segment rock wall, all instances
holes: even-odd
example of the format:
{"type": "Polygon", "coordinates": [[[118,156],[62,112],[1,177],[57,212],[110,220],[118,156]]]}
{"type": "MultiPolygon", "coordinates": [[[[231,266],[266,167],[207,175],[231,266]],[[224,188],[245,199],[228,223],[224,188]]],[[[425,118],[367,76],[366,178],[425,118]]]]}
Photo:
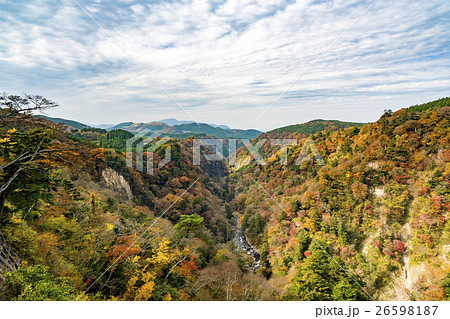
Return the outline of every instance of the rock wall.
{"type": "Polygon", "coordinates": [[[133,196],[130,185],[129,184],[122,175],[118,174],[117,172],[110,168],[106,168],[106,169],[102,171],[102,177],[108,187],[110,187],[117,191],[121,192],[125,194],[128,200],[131,200],[133,196]]]}

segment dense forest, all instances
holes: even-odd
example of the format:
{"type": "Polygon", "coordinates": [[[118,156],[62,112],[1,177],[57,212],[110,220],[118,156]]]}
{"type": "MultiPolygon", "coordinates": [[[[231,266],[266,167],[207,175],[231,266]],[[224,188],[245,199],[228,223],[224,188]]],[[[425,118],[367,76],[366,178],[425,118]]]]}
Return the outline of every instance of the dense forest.
{"type": "MultiPolygon", "coordinates": [[[[138,156],[126,153],[126,142],[134,134],[120,129],[109,131],[86,127],[77,128],[52,122],[32,113],[59,105],[40,96],[2,94],[0,101],[0,300],[397,300],[450,300],[450,227],[448,221],[450,206],[450,97],[394,112],[387,110],[377,122],[366,124],[331,121],[316,121],[266,133],[253,140],[268,165],[259,165],[244,146],[238,150],[236,163],[209,161],[202,157],[200,166],[193,165],[193,136],[180,139],[172,138],[154,152],[152,175],[126,165],[127,155],[137,164],[138,156]],[[261,267],[253,268],[254,259],[232,241],[237,226],[243,229],[249,242],[259,252],[261,267]],[[298,144],[280,149],[263,141],[272,138],[298,139],[298,144]],[[310,149],[302,156],[307,141],[313,141],[324,163],[318,162],[310,149]],[[158,165],[164,162],[168,148],[172,157],[164,166],[158,165]]],[[[144,152],[143,159],[146,164],[150,153],[144,152]]],[[[212,150],[204,148],[203,156],[212,150]]]]}

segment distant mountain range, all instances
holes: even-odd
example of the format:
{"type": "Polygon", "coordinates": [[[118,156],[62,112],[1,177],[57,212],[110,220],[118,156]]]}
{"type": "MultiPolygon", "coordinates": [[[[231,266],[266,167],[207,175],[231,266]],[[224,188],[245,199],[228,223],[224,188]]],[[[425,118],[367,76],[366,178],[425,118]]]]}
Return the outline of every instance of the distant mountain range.
{"type": "Polygon", "coordinates": [[[184,138],[195,135],[207,135],[219,138],[245,138],[252,139],[263,133],[261,131],[250,129],[246,130],[236,129],[231,129],[226,126],[215,125],[202,123],[198,124],[193,122],[173,125],[168,125],[167,123],[178,123],[180,122],[174,119],[165,120],[156,122],[144,123],[140,123],[126,122],[118,124],[108,129],[109,130],[120,129],[128,131],[132,133],[136,133],[147,130],[164,134],[162,135],[179,138],[184,138]]]}
{"type": "MultiPolygon", "coordinates": [[[[171,118],[158,121],[166,124],[170,126],[180,125],[185,124],[192,124],[196,122],[192,121],[179,121],[173,118],[171,118]]],[[[211,123],[205,123],[208,125],[217,128],[221,128],[227,130],[231,130],[231,128],[225,125],[219,125],[211,123]]]]}
{"type": "Polygon", "coordinates": [[[329,131],[354,126],[359,127],[364,125],[364,123],[346,122],[335,120],[325,120],[319,119],[310,121],[305,123],[287,126],[275,129],[266,133],[253,129],[241,130],[243,129],[232,129],[225,125],[221,125],[201,123],[200,124],[190,121],[179,121],[173,118],[145,123],[124,122],[114,125],[103,124],[99,125],[87,125],[76,121],[59,118],[54,118],[42,115],[37,115],[53,122],[65,125],[72,129],[83,129],[91,127],[104,129],[107,131],[117,130],[121,129],[135,134],[146,130],[159,133],[164,136],[179,138],[186,138],[192,136],[206,135],[218,138],[242,138],[253,139],[257,137],[266,138],[277,137],[291,133],[297,133],[303,135],[310,135],[322,131],[329,131]]]}
{"type": "Polygon", "coordinates": [[[263,132],[252,129],[245,130],[237,129],[231,129],[225,125],[221,125],[201,123],[199,124],[189,121],[179,121],[173,118],[147,123],[143,123],[125,122],[114,125],[103,124],[99,125],[87,125],[76,121],[59,118],[54,118],[43,115],[37,115],[55,123],[66,125],[71,129],[79,129],[79,130],[91,127],[100,128],[109,131],[121,129],[133,133],[138,133],[144,130],[160,133],[165,136],[177,138],[186,138],[191,136],[206,135],[213,136],[219,138],[244,138],[251,139],[255,138],[263,132]]]}
{"type": "Polygon", "coordinates": [[[146,123],[142,123],[126,122],[120,123],[112,127],[105,129],[109,131],[119,129],[125,130],[133,133],[137,133],[142,131],[146,129],[152,131],[160,131],[170,126],[164,123],[155,121],[155,122],[146,123]]]}

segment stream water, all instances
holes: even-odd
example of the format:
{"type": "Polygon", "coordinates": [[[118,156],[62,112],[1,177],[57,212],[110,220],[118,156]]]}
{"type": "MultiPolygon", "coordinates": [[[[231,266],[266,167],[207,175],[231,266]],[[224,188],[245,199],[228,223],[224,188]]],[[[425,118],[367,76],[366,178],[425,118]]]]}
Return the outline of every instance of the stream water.
{"type": "Polygon", "coordinates": [[[237,248],[243,251],[249,255],[249,256],[253,257],[255,261],[251,267],[250,266],[251,270],[255,271],[260,268],[260,256],[256,249],[248,243],[248,241],[244,231],[240,225],[239,224],[239,217],[237,217],[235,223],[235,231],[233,237],[233,242],[236,244],[237,248]]]}

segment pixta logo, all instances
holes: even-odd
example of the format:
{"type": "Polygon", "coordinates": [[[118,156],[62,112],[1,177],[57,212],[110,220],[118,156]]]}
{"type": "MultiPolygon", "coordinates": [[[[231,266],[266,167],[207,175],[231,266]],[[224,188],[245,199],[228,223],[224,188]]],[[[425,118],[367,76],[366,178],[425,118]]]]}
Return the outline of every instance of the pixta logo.
{"type": "MultiPolygon", "coordinates": [[[[227,159],[230,166],[236,166],[236,153],[238,141],[247,148],[249,155],[242,161],[249,164],[252,158],[256,161],[258,165],[266,165],[266,163],[259,151],[264,144],[269,140],[269,145],[274,145],[280,147],[280,160],[283,165],[287,165],[288,159],[288,148],[298,144],[298,139],[260,139],[253,145],[250,140],[246,139],[237,140],[235,139],[224,140],[220,139],[194,139],[193,144],[193,165],[200,165],[201,157],[201,146],[209,147],[212,152],[204,153],[203,158],[208,161],[221,161],[227,159]],[[228,148],[228,156],[224,156],[224,142],[227,142],[228,148]]],[[[304,142],[295,162],[295,165],[301,165],[303,162],[311,160],[314,158],[317,164],[322,165],[326,165],[315,143],[311,138],[307,138],[304,142]]]]}
{"type": "MultiPolygon", "coordinates": [[[[270,146],[274,145],[280,147],[279,154],[280,160],[282,165],[287,165],[288,161],[288,148],[293,147],[298,145],[298,139],[260,139],[253,145],[249,139],[231,139],[227,140],[219,139],[193,139],[192,151],[193,157],[193,165],[200,166],[202,156],[205,161],[223,161],[227,160],[229,166],[236,166],[237,146],[244,146],[248,151],[248,156],[242,162],[249,164],[252,159],[256,161],[258,165],[266,165],[266,162],[260,153],[260,149],[268,141],[270,146]],[[227,145],[227,156],[224,155],[224,141],[227,145]],[[202,153],[202,146],[210,150],[202,153]]],[[[170,145],[166,147],[164,157],[154,166],[154,153],[161,147],[171,139],[166,137],[161,137],[161,133],[154,133],[148,130],[143,130],[127,141],[126,146],[126,165],[129,167],[135,167],[136,170],[153,175],[155,166],[160,169],[171,161],[172,154],[170,145]]],[[[304,140],[303,144],[296,158],[295,165],[300,165],[304,162],[314,159],[317,164],[324,165],[325,163],[313,139],[309,138],[304,140]]]]}
{"type": "MultiPolygon", "coordinates": [[[[130,139],[126,143],[126,165],[129,167],[133,167],[133,158],[135,155],[135,169],[139,171],[148,173],[149,175],[153,175],[154,171],[154,152],[167,142],[170,138],[162,137],[160,139],[161,133],[153,133],[149,130],[143,130],[130,139]],[[146,163],[144,164],[144,158],[146,163]]],[[[165,148],[165,157],[157,164],[157,168],[160,169],[165,165],[171,161],[171,148],[169,146],[165,148]]]]}

